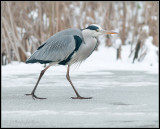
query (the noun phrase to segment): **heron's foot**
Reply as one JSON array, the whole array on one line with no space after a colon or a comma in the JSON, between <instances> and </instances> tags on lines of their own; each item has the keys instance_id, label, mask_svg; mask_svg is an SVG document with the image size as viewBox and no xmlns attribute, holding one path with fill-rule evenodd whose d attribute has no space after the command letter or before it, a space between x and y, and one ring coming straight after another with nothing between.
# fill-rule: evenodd
<instances>
[{"instance_id":1,"label":"heron's foot","mask_svg":"<svg viewBox=\"0 0 160 129\"><path fill-rule=\"evenodd\" d=\"M48 99L46 98L36 97L38 96L34 95L34 93L30 93L32 94L24 94L28 96L29 95L31 95L34 100L37 99Z\"/></svg>"},{"instance_id":2,"label":"heron's foot","mask_svg":"<svg viewBox=\"0 0 160 129\"><path fill-rule=\"evenodd\" d=\"M73 99L92 99L92 97L84 97L79 96L75 97L70 97Z\"/></svg>"}]
</instances>

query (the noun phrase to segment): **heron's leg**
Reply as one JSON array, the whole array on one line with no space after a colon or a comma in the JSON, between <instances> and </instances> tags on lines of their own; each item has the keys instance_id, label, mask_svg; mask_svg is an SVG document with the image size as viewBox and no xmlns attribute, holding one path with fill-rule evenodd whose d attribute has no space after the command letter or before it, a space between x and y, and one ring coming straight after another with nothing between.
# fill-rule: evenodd
<instances>
[{"instance_id":1,"label":"heron's leg","mask_svg":"<svg viewBox=\"0 0 160 129\"><path fill-rule=\"evenodd\" d=\"M73 99L91 99L93 97L81 97L75 88L70 78L69 74L70 66L68 65L66 77L67 79L70 83L77 96L78 97L70 97Z\"/></svg>"},{"instance_id":2,"label":"heron's leg","mask_svg":"<svg viewBox=\"0 0 160 129\"><path fill-rule=\"evenodd\" d=\"M78 98L79 97L80 97L79 93L77 92L70 78L69 73L70 66L68 65L66 77L67 79L70 83Z\"/></svg>"},{"instance_id":3,"label":"heron's leg","mask_svg":"<svg viewBox=\"0 0 160 129\"><path fill-rule=\"evenodd\" d=\"M35 98L38 99L47 99L45 98L41 98L36 96L34 93L39 83L39 82L41 79L46 70L50 67L50 65L48 66L43 70L42 70L40 74L37 82L32 92L30 93L32 94L25 94L28 95L32 95L32 98L35 99Z\"/></svg>"}]
</instances>

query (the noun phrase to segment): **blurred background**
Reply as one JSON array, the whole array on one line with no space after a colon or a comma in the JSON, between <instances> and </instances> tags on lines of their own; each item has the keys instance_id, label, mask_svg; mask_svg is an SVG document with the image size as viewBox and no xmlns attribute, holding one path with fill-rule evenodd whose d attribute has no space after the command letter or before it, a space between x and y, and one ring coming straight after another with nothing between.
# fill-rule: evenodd
<instances>
[{"instance_id":1,"label":"blurred background","mask_svg":"<svg viewBox=\"0 0 160 129\"><path fill-rule=\"evenodd\" d=\"M135 60L142 63L145 58L147 54L150 53L150 58L156 62L158 62L159 50L158 48L159 44L159 2L155 1L149 2L150 1L142 2L125 2L110 1L104 2L71 2L73 1L65 2L48 1L42 2L34 1L12 2L8 2L2 1L1 4L1 43L1 65L5 65L11 63L12 61L25 62L28 57L46 40L51 36L57 32L67 28L78 28L82 29L86 27L91 24L98 24L103 28L107 30L114 30L120 33L118 35L113 37L109 35L103 37L103 41L99 40L99 47L102 43L104 47L113 48L116 52L115 60L122 60L123 58L121 53L125 50L129 52L127 56L133 64ZM124 46L128 46L127 49L122 49ZM97 51L100 50L98 46Z\"/></svg>"}]
</instances>

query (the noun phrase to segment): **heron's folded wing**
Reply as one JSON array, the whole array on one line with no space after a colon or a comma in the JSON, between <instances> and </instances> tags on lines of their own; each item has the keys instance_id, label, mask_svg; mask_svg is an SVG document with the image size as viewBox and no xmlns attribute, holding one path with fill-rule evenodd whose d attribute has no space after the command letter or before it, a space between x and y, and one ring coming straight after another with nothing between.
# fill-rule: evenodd
<instances>
[{"instance_id":1,"label":"heron's folded wing","mask_svg":"<svg viewBox=\"0 0 160 129\"><path fill-rule=\"evenodd\" d=\"M62 35L64 36L54 37L50 37L45 43L40 46L26 62L27 63L33 63L37 62L42 63L59 62L64 60L67 59L68 56L74 51L75 47L75 41L73 36L69 35Z\"/></svg>"}]
</instances>

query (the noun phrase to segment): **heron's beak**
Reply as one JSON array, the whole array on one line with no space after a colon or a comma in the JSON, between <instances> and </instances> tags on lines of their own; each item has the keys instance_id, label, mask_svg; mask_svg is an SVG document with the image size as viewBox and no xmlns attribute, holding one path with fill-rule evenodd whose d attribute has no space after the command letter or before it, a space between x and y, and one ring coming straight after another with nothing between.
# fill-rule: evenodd
<instances>
[{"instance_id":1,"label":"heron's beak","mask_svg":"<svg viewBox=\"0 0 160 129\"><path fill-rule=\"evenodd\" d=\"M113 31L109 31L103 30L102 33L105 34L118 34L118 33Z\"/></svg>"}]
</instances>

